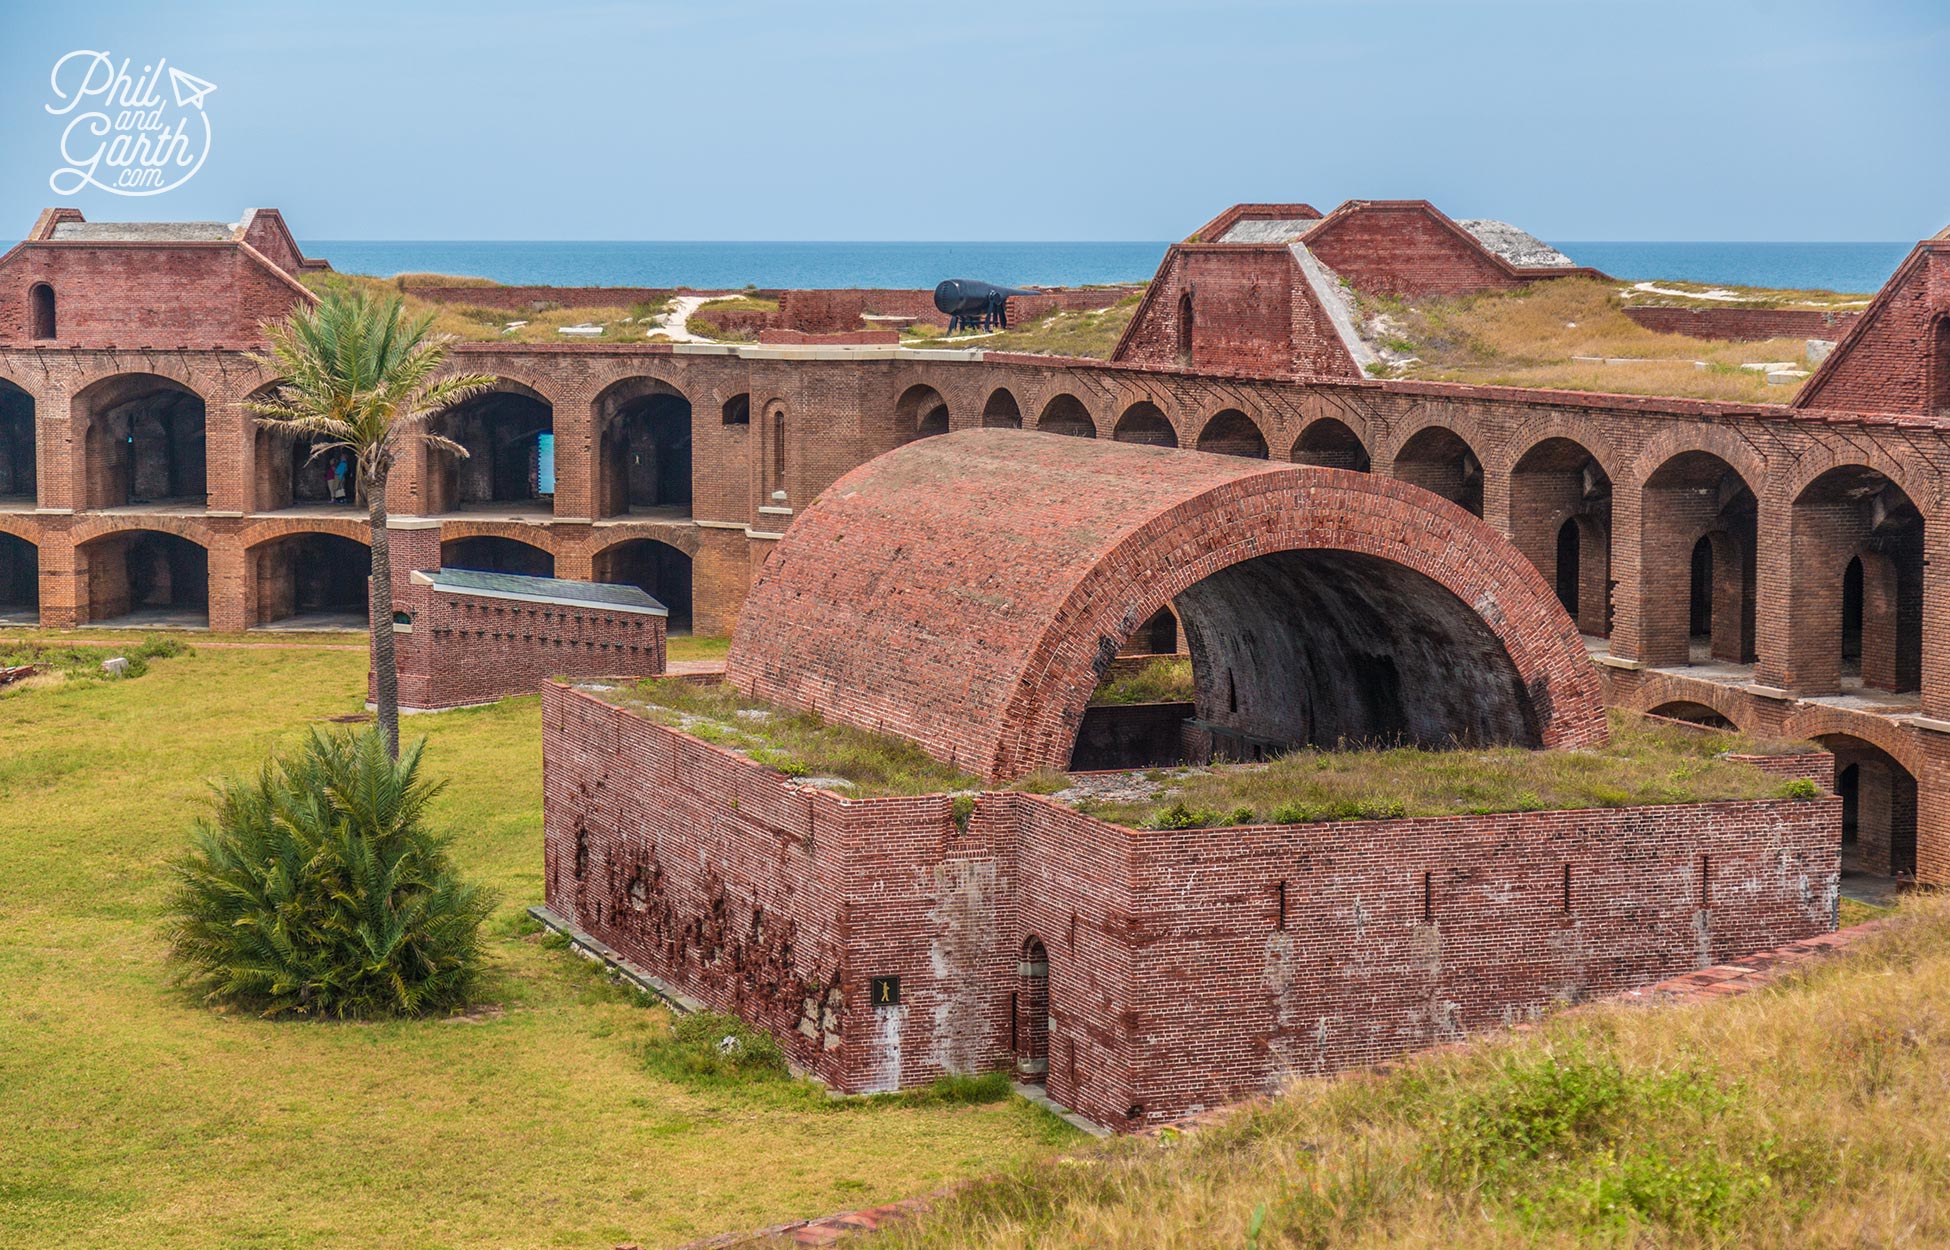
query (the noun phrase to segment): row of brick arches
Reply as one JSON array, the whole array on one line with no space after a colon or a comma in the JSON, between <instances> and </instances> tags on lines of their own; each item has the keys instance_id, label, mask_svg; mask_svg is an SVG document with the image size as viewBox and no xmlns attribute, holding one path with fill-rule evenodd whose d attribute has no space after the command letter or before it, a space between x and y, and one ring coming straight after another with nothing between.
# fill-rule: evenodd
<instances>
[{"instance_id":1,"label":"row of brick arches","mask_svg":"<svg viewBox=\"0 0 1950 1250\"><path fill-rule=\"evenodd\" d=\"M1841 466L1806 486L1793 502L1796 583L1790 592L1802 599L1794 661L1800 687L1817 694L1860 688L1896 693L1915 692L1921 684L1924 518L1915 503L1888 476L1864 466ZM1743 666L1756 662L1758 519L1756 488L1730 463L1708 451L1674 454L1649 475L1640 490L1644 614L1642 660L1656 667L1717 664ZM1617 585L1613 575L1613 481L1593 452L1572 439L1552 436L1523 451L1508 474L1510 538L1552 584L1582 633L1599 639L1612 633ZM1460 433L1430 425L1409 436L1394 453L1390 475L1436 493L1479 517L1484 514L1485 461ZM1366 472L1371 453L1351 427L1330 416L1310 421L1283 456L1292 462ZM1204 421L1194 444L1198 451L1265 459L1271 455L1262 427L1241 409L1223 409ZM1141 399L1124 409L1106 435L1116 442L1179 447L1178 429L1157 404ZM1029 428L1088 439L1104 436L1082 401L1064 392L1046 401ZM950 408L935 388L915 384L896 403L917 438L947 432ZM983 427L1024 428L1023 412L1010 390L996 389L980 413Z\"/></svg>"},{"instance_id":2,"label":"row of brick arches","mask_svg":"<svg viewBox=\"0 0 1950 1250\"><path fill-rule=\"evenodd\" d=\"M212 568L209 548L187 536L159 530L127 529L96 538L79 546L75 558L86 574L85 621L132 626L207 627L210 617ZM370 553L366 542L336 534L302 531L268 539L244 550L246 623L284 628L363 628L367 612ZM597 581L638 586L669 607L672 628L689 629L692 590L691 559L684 551L653 539L618 541L595 554L593 576ZM450 539L442 544L442 566L553 577L556 559L548 549L508 537L481 535ZM38 546L16 535L0 532L0 622L37 625L40 607Z\"/></svg>"},{"instance_id":3,"label":"row of brick arches","mask_svg":"<svg viewBox=\"0 0 1950 1250\"><path fill-rule=\"evenodd\" d=\"M208 506L212 464L242 463L242 450L211 446L214 426L205 397L180 381L155 374L129 372L95 382L76 395L72 411L81 418L85 481L80 502L89 510L135 507L194 510ZM555 492L553 404L521 383L503 379L491 390L456 407L438 422L438 431L467 450L465 457L434 453L423 487L427 513L462 511L473 505L548 504ZM679 389L655 378L630 378L606 388L593 403L598 445L593 487L597 517L661 511L687 515L692 501L692 403ZM347 455L246 422L251 448L251 510L267 513L298 506L356 504L356 483L338 472ZM28 391L0 380L0 501L28 502L37 499L35 403ZM728 423L750 410L742 395L724 406Z\"/></svg>"}]
</instances>

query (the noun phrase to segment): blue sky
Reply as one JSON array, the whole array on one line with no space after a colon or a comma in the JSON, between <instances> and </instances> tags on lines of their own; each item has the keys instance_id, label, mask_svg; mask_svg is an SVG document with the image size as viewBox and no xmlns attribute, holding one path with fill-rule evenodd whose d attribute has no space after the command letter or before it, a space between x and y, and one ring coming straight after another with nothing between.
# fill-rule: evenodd
<instances>
[{"instance_id":1,"label":"blue sky","mask_svg":"<svg viewBox=\"0 0 1950 1250\"><path fill-rule=\"evenodd\" d=\"M1231 201L1427 197L1455 216L1501 216L1550 239L1915 240L1950 223L1950 6L1941 3L1643 2L1428 3L1097 0L971 3L873 2L519 3L110 3L7 6L0 34L0 236L19 237L44 205L72 202L93 218L233 219L244 206L277 206L310 239L834 239L1153 240L1183 236ZM44 112L54 60L81 47L172 64L212 82L210 158L186 185L148 200L50 190L63 120Z\"/></svg>"}]
</instances>

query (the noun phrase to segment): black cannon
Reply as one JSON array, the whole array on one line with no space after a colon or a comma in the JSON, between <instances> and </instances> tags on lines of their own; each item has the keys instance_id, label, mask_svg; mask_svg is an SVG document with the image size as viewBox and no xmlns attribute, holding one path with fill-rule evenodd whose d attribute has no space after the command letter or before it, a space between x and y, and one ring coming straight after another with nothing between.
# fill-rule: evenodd
<instances>
[{"instance_id":1,"label":"black cannon","mask_svg":"<svg viewBox=\"0 0 1950 1250\"><path fill-rule=\"evenodd\" d=\"M1007 329L1006 301L1010 296L1039 294L1033 291L997 287L981 281L962 279L950 279L942 282L935 288L934 301L936 308L950 318L949 332L977 329Z\"/></svg>"}]
</instances>

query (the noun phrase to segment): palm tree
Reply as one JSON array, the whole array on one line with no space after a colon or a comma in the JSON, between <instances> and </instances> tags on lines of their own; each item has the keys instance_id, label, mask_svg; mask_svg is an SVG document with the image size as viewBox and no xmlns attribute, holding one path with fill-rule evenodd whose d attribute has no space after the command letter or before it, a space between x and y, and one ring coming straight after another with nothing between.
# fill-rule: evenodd
<instances>
[{"instance_id":1,"label":"palm tree","mask_svg":"<svg viewBox=\"0 0 1950 1250\"><path fill-rule=\"evenodd\" d=\"M399 756L398 691L386 498L388 478L400 454L417 442L462 457L468 453L458 443L430 432L429 423L447 409L491 387L494 378L484 375L437 377L452 337L432 333L432 314L409 319L398 296L382 302L357 291L333 290L315 304L265 326L271 350L252 359L281 378L267 399L246 403L262 424L295 439L313 439L312 460L339 450L352 454L358 489L368 506L371 562L369 629L377 718L392 758Z\"/></svg>"}]
</instances>

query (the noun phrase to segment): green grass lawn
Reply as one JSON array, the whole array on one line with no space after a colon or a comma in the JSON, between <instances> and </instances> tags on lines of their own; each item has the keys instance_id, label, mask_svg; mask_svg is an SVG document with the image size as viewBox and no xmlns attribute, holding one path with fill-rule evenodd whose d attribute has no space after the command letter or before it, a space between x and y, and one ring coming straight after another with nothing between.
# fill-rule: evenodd
<instances>
[{"instance_id":1,"label":"green grass lawn","mask_svg":"<svg viewBox=\"0 0 1950 1250\"><path fill-rule=\"evenodd\" d=\"M436 810L464 869L502 895L492 932L491 1005L461 1020L355 1025L276 1023L211 1011L170 985L157 930L163 862L180 848L212 777L255 767L272 745L362 705L363 654L302 646L291 649L208 649L157 663L133 681L74 683L0 697L0 1174L0 1246L603 1247L632 1240L654 1245L889 1200L1042 1155L1071 1132L1022 1102L867 1106L780 1095L776 1087L686 1083L651 1075L643 1052L668 1030L665 1013L637 1005L579 960L544 942L522 913L542 891L538 699L408 719L405 733L430 739L429 770L450 783Z\"/></svg>"}]
</instances>

